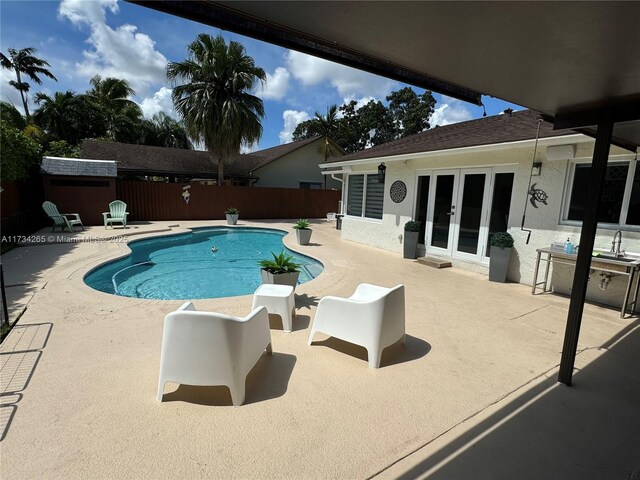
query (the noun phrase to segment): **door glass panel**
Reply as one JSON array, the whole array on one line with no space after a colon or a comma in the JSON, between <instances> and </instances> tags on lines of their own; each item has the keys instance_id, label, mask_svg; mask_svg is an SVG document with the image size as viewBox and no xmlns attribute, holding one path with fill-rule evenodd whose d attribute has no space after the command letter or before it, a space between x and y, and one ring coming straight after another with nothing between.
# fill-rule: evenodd
<instances>
[{"instance_id":1,"label":"door glass panel","mask_svg":"<svg viewBox=\"0 0 640 480\"><path fill-rule=\"evenodd\" d=\"M418 187L416 211L416 219L420 224L419 243L423 243L425 240L425 231L426 225L428 204L429 188L429 184L430 176L419 176Z\"/></svg>"},{"instance_id":2,"label":"door glass panel","mask_svg":"<svg viewBox=\"0 0 640 480\"><path fill-rule=\"evenodd\" d=\"M490 245L493 234L506 231L508 228L508 221L509 217L514 176L514 173L496 173L495 178L492 202L489 225L489 235L485 254L488 258L490 254Z\"/></svg>"},{"instance_id":3,"label":"door glass panel","mask_svg":"<svg viewBox=\"0 0 640 480\"><path fill-rule=\"evenodd\" d=\"M452 200L455 176L453 175L440 175L436 177L436 188L434 206L433 227L431 243L432 246L447 249L448 243L450 232L450 224L452 208Z\"/></svg>"},{"instance_id":4,"label":"door glass panel","mask_svg":"<svg viewBox=\"0 0 640 480\"><path fill-rule=\"evenodd\" d=\"M457 250L464 253L477 254L483 202L486 174L468 174L464 176L462 204L459 209L458 213L460 216L460 227Z\"/></svg>"}]
</instances>

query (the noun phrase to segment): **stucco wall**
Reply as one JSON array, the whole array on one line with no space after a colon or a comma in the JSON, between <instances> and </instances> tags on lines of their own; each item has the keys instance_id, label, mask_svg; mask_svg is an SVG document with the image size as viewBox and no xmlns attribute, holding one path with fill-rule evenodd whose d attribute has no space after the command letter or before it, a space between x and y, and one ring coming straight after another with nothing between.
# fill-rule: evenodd
<instances>
[{"instance_id":1,"label":"stucco wall","mask_svg":"<svg viewBox=\"0 0 640 480\"><path fill-rule=\"evenodd\" d=\"M321 182L324 186L324 178L318 165L324 162L324 155L318 151L318 142L313 142L255 171L252 176L260 178L258 186L265 187L299 188L299 182L303 181L314 182ZM342 184L328 176L327 179L327 188L338 189L342 189Z\"/></svg>"},{"instance_id":2,"label":"stucco wall","mask_svg":"<svg viewBox=\"0 0 640 480\"><path fill-rule=\"evenodd\" d=\"M535 161L542 162L542 176L532 178L532 184L548 193L547 206L541 204L535 209L528 200L529 175L534 146L518 147L501 150L438 156L423 159L415 158L399 162L387 162L383 219L379 221L344 217L342 231L342 239L366 244L401 254L403 229L404 224L413 218L416 201L417 177L420 170L431 169L515 165L515 174L511 205L509 230L515 241L507 280L532 285L537 248L548 247L553 242L565 242L568 236L575 245L579 243L580 227L560 224L569 161L549 161L546 157L546 146L538 146ZM599 277L597 271L588 287L588 299L610 305L621 305L627 277L615 277L605 292L598 288ZM554 290L560 293L570 294L574 268L558 265L552 271L551 277ZM407 196L402 203L396 204L389 197L390 185L397 180L403 180L407 186ZM630 252L640 252L640 232L623 231L622 247ZM598 229L595 248L610 248L613 235L617 229ZM488 265L453 259L454 266L482 273L487 273ZM579 143L576 152L576 158L592 156L594 142L585 137L586 143ZM381 160L377 159L370 164L351 167L353 173L374 172ZM524 227L532 231L529 244L526 243L527 232L520 229L526 202L526 219ZM625 150L611 147L611 155L630 154ZM540 272L539 281L543 278Z\"/></svg>"}]
</instances>

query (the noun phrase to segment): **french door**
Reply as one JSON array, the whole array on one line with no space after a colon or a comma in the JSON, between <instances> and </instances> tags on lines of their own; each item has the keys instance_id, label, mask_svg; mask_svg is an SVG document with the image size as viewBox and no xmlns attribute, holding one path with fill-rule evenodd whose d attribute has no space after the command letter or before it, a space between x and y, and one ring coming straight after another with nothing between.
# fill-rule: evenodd
<instances>
[{"instance_id":1,"label":"french door","mask_svg":"<svg viewBox=\"0 0 640 480\"><path fill-rule=\"evenodd\" d=\"M492 168L474 168L472 169L439 170L433 171L429 195L429 205L425 235L425 247L427 252L461 258L479 262L483 261L488 234L488 219Z\"/></svg>"}]
</instances>

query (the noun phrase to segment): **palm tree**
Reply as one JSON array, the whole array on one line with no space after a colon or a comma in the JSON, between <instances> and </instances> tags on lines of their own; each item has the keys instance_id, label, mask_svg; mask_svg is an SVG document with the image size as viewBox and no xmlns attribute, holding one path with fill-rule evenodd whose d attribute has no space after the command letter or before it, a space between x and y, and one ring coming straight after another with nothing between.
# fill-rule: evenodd
<instances>
[{"instance_id":1,"label":"palm tree","mask_svg":"<svg viewBox=\"0 0 640 480\"><path fill-rule=\"evenodd\" d=\"M261 99L249 93L257 81L265 82L266 75L263 69L256 66L253 59L247 55L244 46L237 42L230 41L228 47L221 35L214 37L208 34L199 34L195 41L188 45L189 58L181 62L170 62L167 67L167 78L175 83L180 81L185 83L174 86L172 94L175 109L182 119L191 138L196 142L202 141L209 152L212 164L216 164L217 159L218 184L222 185L224 181L224 163L234 154L239 153L241 145L252 144L260 139L262 132L261 120L264 116L264 106Z\"/></svg>"},{"instance_id":2,"label":"palm tree","mask_svg":"<svg viewBox=\"0 0 640 480\"><path fill-rule=\"evenodd\" d=\"M127 80L109 77L103 79L100 75L96 75L90 81L93 88L86 93L87 97L104 110L107 116L107 136L113 140L117 140L123 137L130 137L136 125L140 123L142 119L142 112L138 104L129 98L136 93Z\"/></svg>"},{"instance_id":3,"label":"palm tree","mask_svg":"<svg viewBox=\"0 0 640 480\"><path fill-rule=\"evenodd\" d=\"M60 140L64 140L71 145L79 144L84 138L93 138L103 136L106 132L106 119L102 110L96 106L84 95L77 95L71 91L56 92L51 96L41 92L34 94L34 102L38 107L33 114L33 118L36 124L49 134Z\"/></svg>"},{"instance_id":4,"label":"palm tree","mask_svg":"<svg viewBox=\"0 0 640 480\"><path fill-rule=\"evenodd\" d=\"M35 56L37 49L31 47L18 50L12 48L8 48L9 58L0 51L0 63L3 68L14 71L16 75L16 81L11 80L9 84L18 90L20 93L27 121L29 120L28 99L27 95L31 86L21 78L23 74L28 77L34 82L38 84L43 84L39 76L40 74L57 81L57 79L46 67L50 66L48 62Z\"/></svg>"},{"instance_id":5,"label":"palm tree","mask_svg":"<svg viewBox=\"0 0 640 480\"><path fill-rule=\"evenodd\" d=\"M164 147L190 149L191 145L189 141L187 133L183 124L172 118L164 112L159 112L152 117L152 121L154 128L155 139L159 145Z\"/></svg>"},{"instance_id":6,"label":"palm tree","mask_svg":"<svg viewBox=\"0 0 640 480\"><path fill-rule=\"evenodd\" d=\"M325 116L316 111L313 120L312 118L313 125L310 129L316 134L324 137L324 141L320 146L320 151L324 156L324 162L326 163L329 156L339 155L341 150L329 139L336 138L340 124L337 115L338 108L337 105L332 105L327 108L327 112ZM325 186L326 189L326 176L324 176Z\"/></svg>"}]
</instances>

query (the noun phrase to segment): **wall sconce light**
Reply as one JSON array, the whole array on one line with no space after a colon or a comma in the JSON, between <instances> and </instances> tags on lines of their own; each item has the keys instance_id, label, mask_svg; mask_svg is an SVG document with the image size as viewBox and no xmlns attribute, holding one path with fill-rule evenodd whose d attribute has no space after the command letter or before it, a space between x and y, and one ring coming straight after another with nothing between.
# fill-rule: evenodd
<instances>
[{"instance_id":1,"label":"wall sconce light","mask_svg":"<svg viewBox=\"0 0 640 480\"><path fill-rule=\"evenodd\" d=\"M378 167L378 180L380 183L384 183L385 179L386 169L386 167L384 163L381 163Z\"/></svg>"},{"instance_id":2,"label":"wall sconce light","mask_svg":"<svg viewBox=\"0 0 640 480\"><path fill-rule=\"evenodd\" d=\"M532 170L531 175L534 176L540 176L541 174L541 172L542 162L534 162L532 165Z\"/></svg>"}]
</instances>

